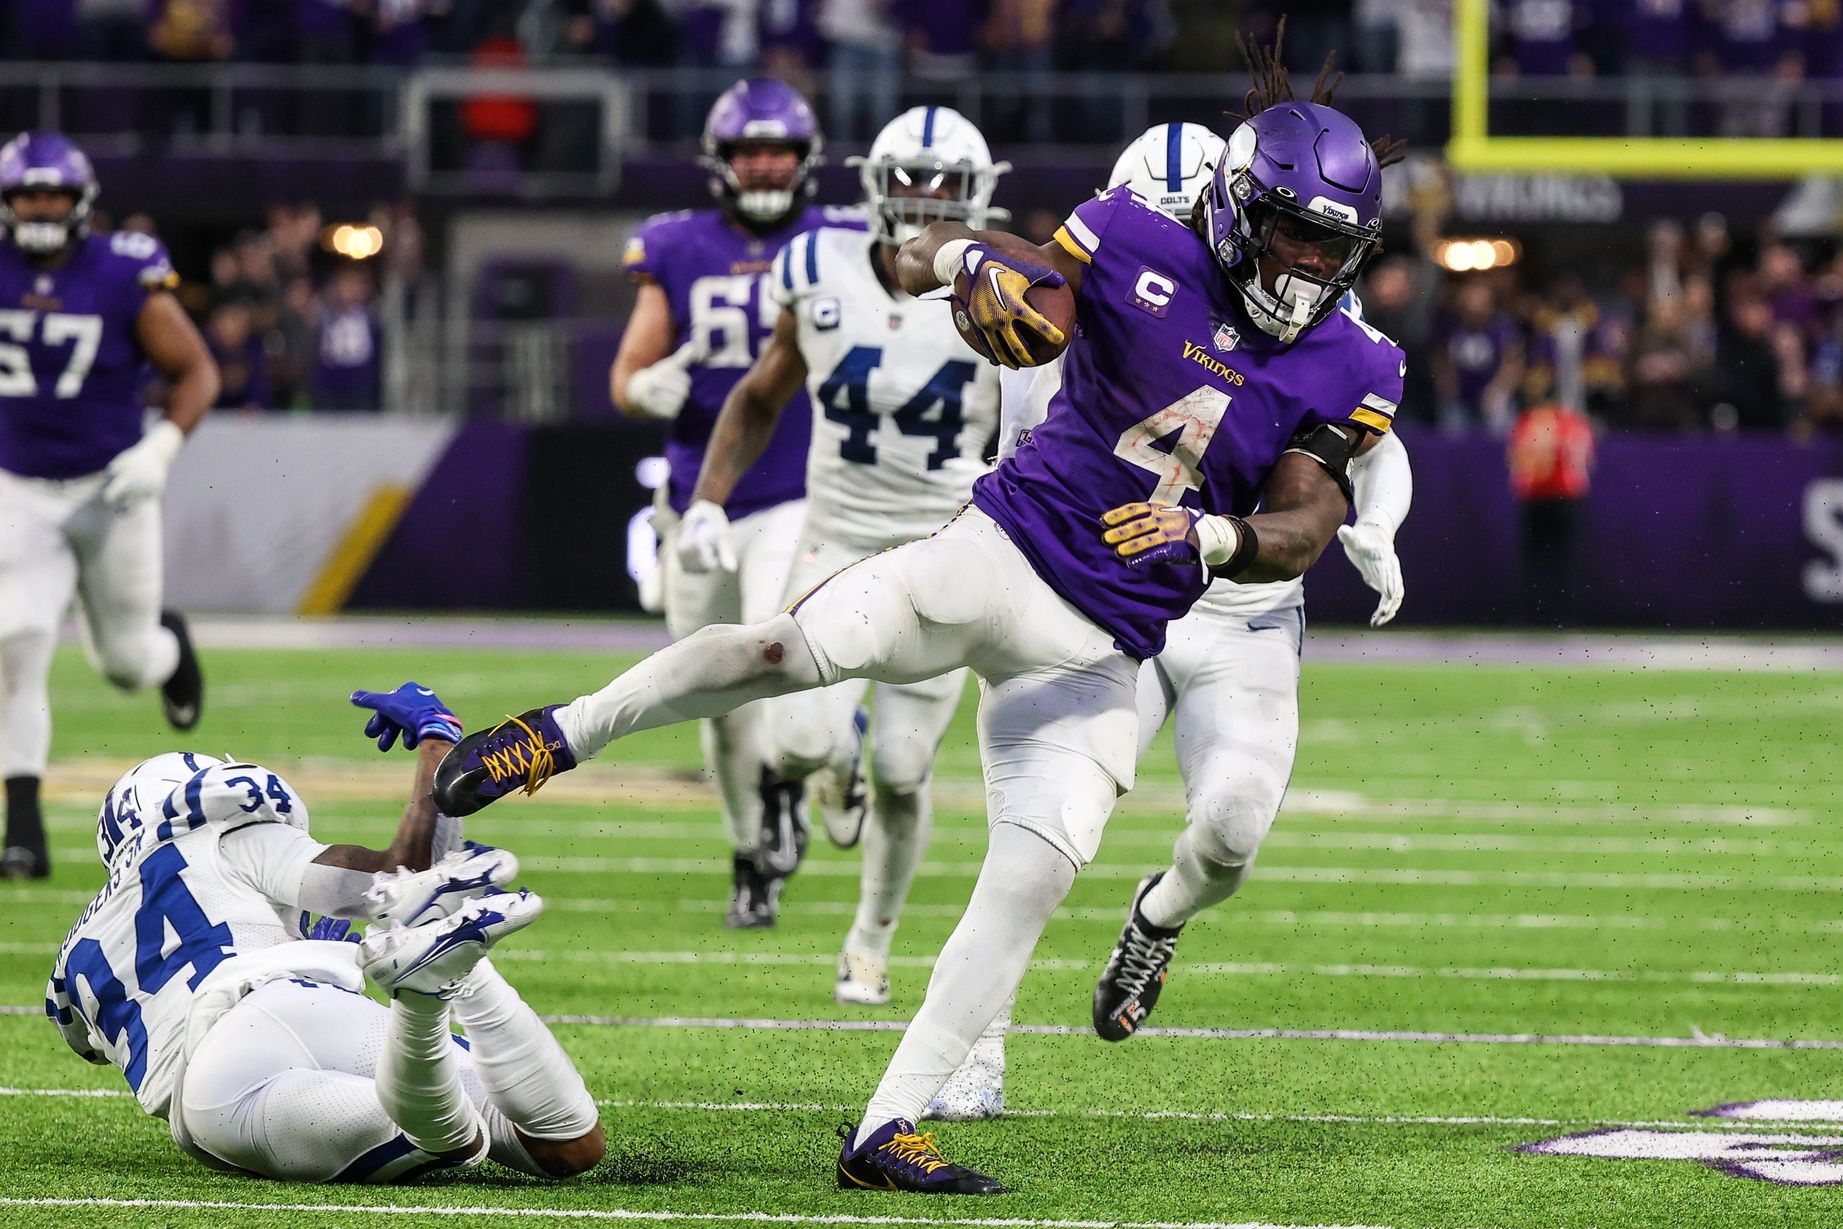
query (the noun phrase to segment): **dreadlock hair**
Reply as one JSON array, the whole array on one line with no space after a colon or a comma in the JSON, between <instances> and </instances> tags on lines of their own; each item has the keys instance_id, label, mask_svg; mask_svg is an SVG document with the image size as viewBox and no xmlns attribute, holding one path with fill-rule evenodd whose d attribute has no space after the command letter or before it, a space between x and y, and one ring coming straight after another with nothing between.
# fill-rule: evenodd
<instances>
[{"instance_id":1,"label":"dreadlock hair","mask_svg":"<svg viewBox=\"0 0 1843 1229\"><path fill-rule=\"evenodd\" d=\"M1239 48L1253 78L1252 88L1245 94L1242 112L1230 112L1231 118L1244 122L1260 112L1296 97L1289 73L1281 59L1287 20L1283 16L1277 24L1273 43L1269 47L1250 43L1245 36L1238 36ZM1327 56L1319 71L1307 102L1331 105L1336 90L1344 79L1344 73L1336 68L1337 51L1333 50ZM1406 141L1385 136L1371 140L1370 145L1382 168L1401 162L1406 146Z\"/></svg>"}]
</instances>

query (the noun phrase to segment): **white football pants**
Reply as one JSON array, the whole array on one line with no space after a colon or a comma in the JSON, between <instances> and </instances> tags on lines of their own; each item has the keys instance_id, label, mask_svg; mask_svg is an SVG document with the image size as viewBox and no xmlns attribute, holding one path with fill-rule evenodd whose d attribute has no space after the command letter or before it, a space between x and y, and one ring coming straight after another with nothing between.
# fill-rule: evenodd
<instances>
[{"instance_id":1,"label":"white football pants","mask_svg":"<svg viewBox=\"0 0 1843 1229\"><path fill-rule=\"evenodd\" d=\"M376 1079L391 1016L391 1008L353 991L304 980L281 980L260 986L230 1008L206 1033L188 1063L171 1110L174 1138L190 1156L216 1168L228 1166L266 1177L298 1181L390 1183L450 1165L417 1148L382 1107ZM514 1122L484 1087L470 1048L487 1044L484 1038L455 1039L453 1052L465 1092L485 1122L492 1159L539 1177L549 1176L531 1160L516 1134L571 1137L592 1129L596 1116L571 1068L560 1088L543 1090L565 1108L569 1126L546 1134L542 1124Z\"/></svg>"},{"instance_id":2,"label":"white football pants","mask_svg":"<svg viewBox=\"0 0 1843 1229\"><path fill-rule=\"evenodd\" d=\"M918 864L927 849L932 827L931 777L934 758L964 694L966 670L958 669L918 683L875 683L868 767L875 789L873 810L864 833L859 906L845 947L886 957ZM770 761L783 778L799 780L827 766L844 777L855 749L854 715L873 685L866 677L765 700ZM897 544L816 540L809 536L802 544L788 585L787 600L793 604L835 573Z\"/></svg>"},{"instance_id":3,"label":"white football pants","mask_svg":"<svg viewBox=\"0 0 1843 1229\"><path fill-rule=\"evenodd\" d=\"M979 732L993 842L972 901L937 965L933 988L911 1025L876 1098L889 1117L917 1118L1014 990L1044 925L1072 882L1075 870L1093 858L1117 794L1132 786L1137 745L1136 662L1113 646L1113 639L1041 580L996 521L970 507L941 531L860 562L835 575L783 616L750 627L711 627L654 655L602 688L556 710L556 721L580 761L626 734L725 711L739 703L859 678L914 684L966 665L981 678Z\"/></svg>"},{"instance_id":4,"label":"white football pants","mask_svg":"<svg viewBox=\"0 0 1843 1229\"><path fill-rule=\"evenodd\" d=\"M1298 691L1304 607L1292 606L1257 614L1236 614L1201 606L1169 626L1165 652L1142 666L1138 690L1141 756L1169 716L1175 718L1176 755L1187 792L1186 826L1176 845L1173 871L1146 900L1148 921L1172 927L1238 891L1277 815L1292 773L1298 738Z\"/></svg>"},{"instance_id":5,"label":"white football pants","mask_svg":"<svg viewBox=\"0 0 1843 1229\"><path fill-rule=\"evenodd\" d=\"M65 481L25 478L0 471L0 776L44 775L52 732L47 679L60 623L75 597L79 604L84 645L91 664L116 687L132 690L166 681L178 665L177 639L159 623L163 573L160 501L145 500L119 511L102 500L103 473Z\"/></svg>"},{"instance_id":6,"label":"white football pants","mask_svg":"<svg viewBox=\"0 0 1843 1229\"><path fill-rule=\"evenodd\" d=\"M767 618L782 607L804 519L804 501L791 501L731 521L739 567L735 572L688 573L678 565L675 548L677 516L664 508L656 518L667 627L678 640L712 624L754 623ZM705 764L718 785L721 808L732 848L740 854L754 851L762 839L761 774L771 761L764 740L764 707L752 704L699 724Z\"/></svg>"}]
</instances>

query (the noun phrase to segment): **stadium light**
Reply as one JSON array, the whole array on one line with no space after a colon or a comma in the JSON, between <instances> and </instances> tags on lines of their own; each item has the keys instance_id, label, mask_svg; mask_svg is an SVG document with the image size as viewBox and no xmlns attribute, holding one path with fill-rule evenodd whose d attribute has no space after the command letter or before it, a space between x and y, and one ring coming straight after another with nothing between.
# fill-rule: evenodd
<instances>
[{"instance_id":1,"label":"stadium light","mask_svg":"<svg viewBox=\"0 0 1843 1229\"><path fill-rule=\"evenodd\" d=\"M1481 271L1513 265L1522 257L1522 247L1517 241L1503 238L1459 238L1444 240L1435 246L1435 262L1450 272L1466 272Z\"/></svg>"},{"instance_id":2,"label":"stadium light","mask_svg":"<svg viewBox=\"0 0 1843 1229\"><path fill-rule=\"evenodd\" d=\"M340 224L328 229L324 245L337 254L352 260L365 260L380 254L384 243L383 234L379 227L367 224Z\"/></svg>"}]
</instances>

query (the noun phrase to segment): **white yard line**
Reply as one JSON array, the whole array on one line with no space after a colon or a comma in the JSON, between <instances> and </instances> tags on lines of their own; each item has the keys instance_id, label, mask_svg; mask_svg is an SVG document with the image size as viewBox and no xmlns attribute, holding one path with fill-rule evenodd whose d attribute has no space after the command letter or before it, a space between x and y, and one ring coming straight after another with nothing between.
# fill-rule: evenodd
<instances>
[{"instance_id":1,"label":"white yard line","mask_svg":"<svg viewBox=\"0 0 1843 1229\"><path fill-rule=\"evenodd\" d=\"M1287 910L1241 910L1229 905L1219 912L1206 915L1193 925L1205 930L1250 926L1285 928L1518 930L1657 931L1739 934L1843 934L1843 918L1804 919L1775 914L1740 918L1718 917L1665 917L1611 913L1603 915L1532 913L1506 914L1394 911ZM660 904L651 900L578 898L545 894L548 911L596 914L657 913ZM37 889L0 887L0 902L81 906L90 902L94 894L76 889ZM1118 924L1124 914L1118 906L1064 906L1057 911L1057 918ZM800 900L797 911L824 916L853 917L858 905L845 900ZM905 917L959 919L965 912L961 904L910 903L903 908ZM724 907L721 898L680 898L669 905L674 912L715 917Z\"/></svg>"},{"instance_id":2,"label":"white yard line","mask_svg":"<svg viewBox=\"0 0 1843 1229\"><path fill-rule=\"evenodd\" d=\"M1819 986L1843 985L1843 974L1807 971L1679 970L1496 966L1423 966L1356 963L1334 964L1271 962L1198 961L1175 964L1176 975L1251 977L1309 977L1649 984L1654 985ZM665 966L819 967L832 965L837 958L831 954L750 951L543 949L507 948L495 957L502 963L551 963ZM1098 959L1038 958L1030 966L1036 972L1095 972L1105 963ZM2 942L0 954L55 956L60 947L54 943ZM890 956L891 967L933 969L936 956Z\"/></svg>"},{"instance_id":3,"label":"white yard line","mask_svg":"<svg viewBox=\"0 0 1843 1229\"><path fill-rule=\"evenodd\" d=\"M972 1229L1390 1229L1371 1225L1279 1225L1268 1222L1166 1222L1097 1221L1017 1218L938 1218L887 1216L816 1215L751 1211L724 1213L647 1210L425 1205L402 1203L376 1204L296 1204L202 1200L0 1197L0 1206L188 1210L224 1210L242 1212L286 1212L333 1215L436 1216L484 1219L493 1217L656 1222L728 1222L798 1225L893 1226L951 1226Z\"/></svg>"},{"instance_id":4,"label":"white yard line","mask_svg":"<svg viewBox=\"0 0 1843 1229\"><path fill-rule=\"evenodd\" d=\"M1538 1046L1738 1050L1755 1051L1843 1051L1843 1038L1732 1038L1719 1034L1696 1033L1689 1036L1440 1032L1421 1030L1254 1028L1238 1029L1150 1026L1139 1029L1135 1036L1203 1040L1262 1040L1429 1044L1470 1044ZM806 1031L895 1033L908 1028L903 1020L843 1020L736 1017L640 1017L564 1013L541 1016L547 1023L593 1027L790 1032ZM1018 1035L1090 1038L1092 1031L1086 1026L1014 1024L1010 1031ZM0 1016L43 1017L43 1005L0 1004Z\"/></svg>"},{"instance_id":5,"label":"white yard line","mask_svg":"<svg viewBox=\"0 0 1843 1229\"><path fill-rule=\"evenodd\" d=\"M1261 879L1278 882L1503 887L1538 887L1580 889L1843 893L1843 876L1785 876L1679 872L1593 872L1444 869L1397 867L1288 866L1263 863L1255 873ZM726 875L730 864L719 859L586 856L521 858L527 868L569 874L605 874L609 873ZM1083 869L1084 878L1137 880L1147 872L1143 863L1094 863ZM916 873L928 877L975 877L982 864L971 862L923 862ZM861 871L855 861L816 861L801 867L801 875L857 878Z\"/></svg>"},{"instance_id":6,"label":"white yard line","mask_svg":"<svg viewBox=\"0 0 1843 1229\"><path fill-rule=\"evenodd\" d=\"M1563 1118L1495 1115L1450 1115L1287 1113L1089 1108L1050 1109L1009 1107L1004 1117L1019 1119L1071 1119L1240 1123L1283 1123L1309 1125L1414 1126L1532 1126L1548 1128L1606 1127L1626 1129L1708 1129L1709 1118L1629 1120L1580 1116ZM860 1107L843 1104L732 1101L724 1102L618 1098L598 1098L595 1104L604 1109L634 1109L670 1112L849 1114ZM61 1089L0 1087L0 1097L132 1100L132 1093L118 1089ZM1805 1130L1833 1131L1840 1120L1734 1120L1723 1120L1723 1128L1765 1131Z\"/></svg>"}]
</instances>

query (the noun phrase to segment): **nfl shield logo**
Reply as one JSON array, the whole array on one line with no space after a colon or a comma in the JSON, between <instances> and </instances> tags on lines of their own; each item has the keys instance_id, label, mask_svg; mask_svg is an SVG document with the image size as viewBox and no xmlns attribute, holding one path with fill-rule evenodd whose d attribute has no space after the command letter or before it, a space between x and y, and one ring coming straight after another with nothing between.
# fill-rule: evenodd
<instances>
[{"instance_id":1,"label":"nfl shield logo","mask_svg":"<svg viewBox=\"0 0 1843 1229\"><path fill-rule=\"evenodd\" d=\"M1220 351L1232 351L1239 343L1239 334L1236 329L1225 323L1219 323L1213 337L1213 347Z\"/></svg>"}]
</instances>

